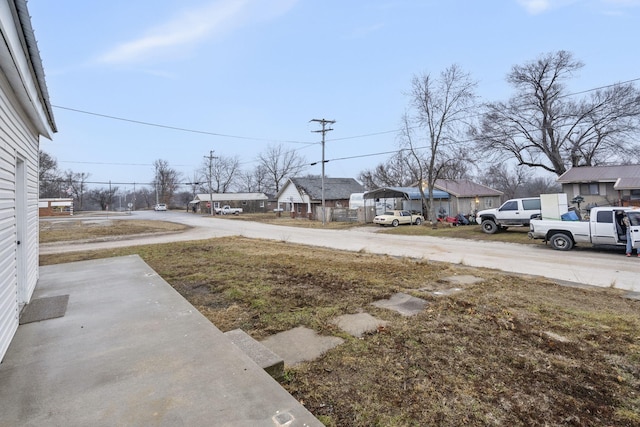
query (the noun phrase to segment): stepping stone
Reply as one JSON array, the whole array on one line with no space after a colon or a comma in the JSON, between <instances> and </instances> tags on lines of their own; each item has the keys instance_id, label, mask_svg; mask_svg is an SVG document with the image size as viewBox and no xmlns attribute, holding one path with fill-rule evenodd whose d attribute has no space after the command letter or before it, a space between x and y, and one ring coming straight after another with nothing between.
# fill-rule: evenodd
<instances>
[{"instance_id":1,"label":"stepping stone","mask_svg":"<svg viewBox=\"0 0 640 427\"><path fill-rule=\"evenodd\" d=\"M421 312L427 304L427 301L402 293L397 293L387 300L380 300L372 303L372 305L383 308L385 308L396 311L404 316L412 316Z\"/></svg>"},{"instance_id":2,"label":"stepping stone","mask_svg":"<svg viewBox=\"0 0 640 427\"><path fill-rule=\"evenodd\" d=\"M305 361L311 361L319 357L327 351L343 343L345 341L338 337L320 336L313 330L303 327L298 327L293 329L276 334L263 340L262 344L284 359L285 365L292 366Z\"/></svg>"},{"instance_id":3,"label":"stepping stone","mask_svg":"<svg viewBox=\"0 0 640 427\"><path fill-rule=\"evenodd\" d=\"M333 320L331 322L344 331L355 337L360 338L364 333L377 331L380 327L384 328L388 322L376 318L367 313L358 313L360 314L343 315Z\"/></svg>"},{"instance_id":4,"label":"stepping stone","mask_svg":"<svg viewBox=\"0 0 640 427\"><path fill-rule=\"evenodd\" d=\"M254 339L240 328L223 333L227 338L247 355L259 366L275 379L279 379L283 377L284 373L284 363L283 359L259 342Z\"/></svg>"},{"instance_id":5,"label":"stepping stone","mask_svg":"<svg viewBox=\"0 0 640 427\"><path fill-rule=\"evenodd\" d=\"M451 276L440 279L442 281L458 285L472 285L484 281L484 279L475 276L469 275L459 275Z\"/></svg>"}]
</instances>

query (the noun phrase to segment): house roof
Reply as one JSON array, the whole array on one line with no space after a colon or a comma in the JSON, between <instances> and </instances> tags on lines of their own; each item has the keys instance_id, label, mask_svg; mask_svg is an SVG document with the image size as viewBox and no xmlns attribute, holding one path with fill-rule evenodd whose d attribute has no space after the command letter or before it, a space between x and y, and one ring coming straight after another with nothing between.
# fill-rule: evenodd
<instances>
[{"instance_id":1,"label":"house roof","mask_svg":"<svg viewBox=\"0 0 640 427\"><path fill-rule=\"evenodd\" d=\"M627 179L635 179L640 180L640 165L616 165L618 166L577 167L573 167L557 178L557 182L564 184L569 183L594 182L609 182L616 183L620 178Z\"/></svg>"},{"instance_id":2,"label":"house roof","mask_svg":"<svg viewBox=\"0 0 640 427\"><path fill-rule=\"evenodd\" d=\"M640 189L640 178L619 178L614 185L614 190L633 190Z\"/></svg>"},{"instance_id":3,"label":"house roof","mask_svg":"<svg viewBox=\"0 0 640 427\"><path fill-rule=\"evenodd\" d=\"M31 76L40 105L35 105L27 94L17 93L19 99L27 105L31 105L33 108L25 108L29 115L39 116L39 113L33 113L40 109L49 128L48 130L43 126L39 126L39 122L35 116L33 120L38 127L39 133L47 138L51 138L49 131L56 132L57 130L51 107L45 79L45 73L31 22L31 18L28 10L26 0L14 0L11 4L15 5L14 14L17 26L19 40L22 45L28 60L27 66L29 70L24 70ZM26 79L21 70L15 72L3 64L2 69L6 76L15 88L23 87L28 91L32 86L25 79ZM9 33L5 33L5 43L10 49L7 39L12 37ZM19 64L15 61L14 66L20 68Z\"/></svg>"},{"instance_id":4,"label":"house roof","mask_svg":"<svg viewBox=\"0 0 640 427\"><path fill-rule=\"evenodd\" d=\"M364 189L362 185L352 178L330 178L324 177L324 200L348 200L353 193L362 193ZM322 200L322 177L309 177L307 178L290 178L289 182L295 186L298 190L307 194L311 200ZM279 196L286 186L285 184L278 195Z\"/></svg>"},{"instance_id":5,"label":"house roof","mask_svg":"<svg viewBox=\"0 0 640 427\"><path fill-rule=\"evenodd\" d=\"M266 200L269 198L263 193L214 193L211 195L207 193L197 194L193 202L204 201L206 202L212 200L215 202L226 201L247 201L262 200Z\"/></svg>"},{"instance_id":6,"label":"house roof","mask_svg":"<svg viewBox=\"0 0 640 427\"><path fill-rule=\"evenodd\" d=\"M403 198L409 200L421 200L421 195L418 187L385 187L383 188L377 189L365 192L363 198L366 199L391 198ZM433 194L435 199L447 199L451 196L447 192L440 190L434 189Z\"/></svg>"},{"instance_id":7,"label":"house roof","mask_svg":"<svg viewBox=\"0 0 640 427\"><path fill-rule=\"evenodd\" d=\"M504 195L502 192L466 179L451 180L441 179L437 179L433 187L442 190L456 197L469 197L498 196Z\"/></svg>"}]
</instances>

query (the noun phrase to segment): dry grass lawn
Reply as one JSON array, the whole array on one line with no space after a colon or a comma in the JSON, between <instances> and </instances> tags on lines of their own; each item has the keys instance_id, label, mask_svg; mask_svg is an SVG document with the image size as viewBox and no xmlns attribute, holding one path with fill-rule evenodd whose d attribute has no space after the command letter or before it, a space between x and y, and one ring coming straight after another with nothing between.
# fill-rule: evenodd
<instances>
[{"instance_id":1,"label":"dry grass lawn","mask_svg":"<svg viewBox=\"0 0 640 427\"><path fill-rule=\"evenodd\" d=\"M610 289L586 289L561 286L546 280L532 279L456 265L330 250L272 241L259 241L238 237L195 242L153 245L96 252L41 256L41 264L46 264L137 253L154 269L222 331L241 328L258 340L278 332L303 325L325 335L341 336L346 342L313 362L287 368L282 385L327 426L460 426L464 425L533 426L640 426L640 302L624 298L620 292ZM358 339L344 333L330 322L336 316L364 311L389 322L387 327ZM429 304L421 314L408 318L370 304L401 291L425 299ZM449 296L436 296L431 292L452 287L442 279L463 273L481 277L485 280Z\"/></svg>"}]
</instances>

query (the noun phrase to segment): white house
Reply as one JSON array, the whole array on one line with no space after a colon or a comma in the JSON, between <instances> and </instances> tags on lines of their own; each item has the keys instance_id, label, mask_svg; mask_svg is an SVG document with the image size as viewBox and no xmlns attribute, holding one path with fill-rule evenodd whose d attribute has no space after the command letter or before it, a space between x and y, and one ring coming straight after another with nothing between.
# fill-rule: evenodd
<instances>
[{"instance_id":1,"label":"white house","mask_svg":"<svg viewBox=\"0 0 640 427\"><path fill-rule=\"evenodd\" d=\"M0 360L2 359L18 327L20 309L29 302L38 280L38 179L39 139L42 135L50 140L56 128L49 101L43 69L25 0L0 0L0 36L4 40L0 45L0 144Z\"/></svg>"}]
</instances>

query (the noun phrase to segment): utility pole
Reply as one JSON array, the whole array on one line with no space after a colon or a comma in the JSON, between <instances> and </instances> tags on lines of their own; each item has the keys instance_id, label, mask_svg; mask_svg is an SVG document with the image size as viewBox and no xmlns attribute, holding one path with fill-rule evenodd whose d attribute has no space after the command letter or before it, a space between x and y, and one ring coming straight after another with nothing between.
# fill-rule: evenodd
<instances>
[{"instance_id":1,"label":"utility pole","mask_svg":"<svg viewBox=\"0 0 640 427\"><path fill-rule=\"evenodd\" d=\"M325 136L326 132L334 130L331 128L327 128L327 125L335 124L335 120L317 119L312 119L311 122L317 122L321 124L322 128L321 130L313 131L312 132L322 132L322 172L321 177L322 211L322 225L324 226L326 221L325 208L324 180L325 176Z\"/></svg>"},{"instance_id":2,"label":"utility pole","mask_svg":"<svg viewBox=\"0 0 640 427\"><path fill-rule=\"evenodd\" d=\"M213 193L212 188L212 177L213 159L217 159L217 157L213 156L214 150L210 150L210 152L208 156L203 156L208 159L208 170L209 168L208 177L209 192L210 198L210 215L213 216L214 214L214 210L212 196Z\"/></svg>"}]
</instances>

